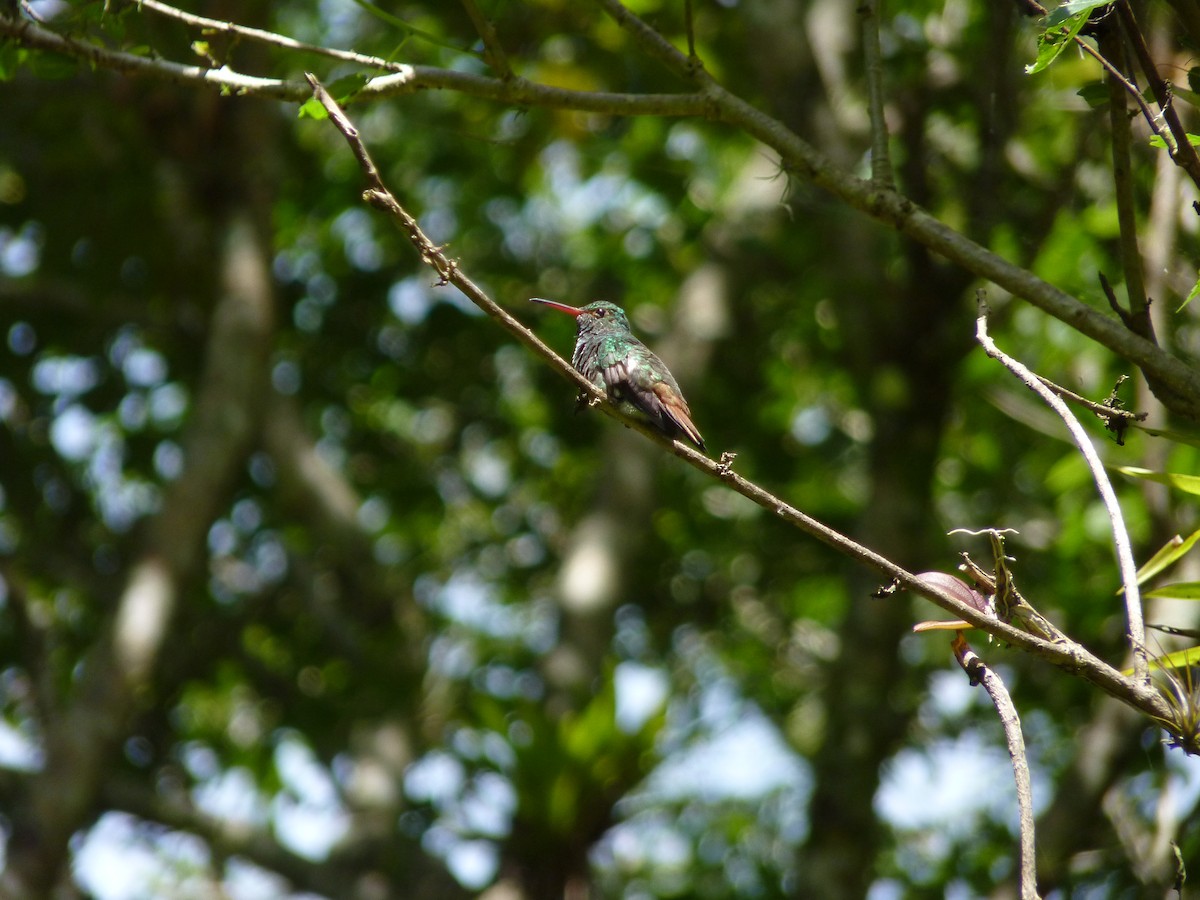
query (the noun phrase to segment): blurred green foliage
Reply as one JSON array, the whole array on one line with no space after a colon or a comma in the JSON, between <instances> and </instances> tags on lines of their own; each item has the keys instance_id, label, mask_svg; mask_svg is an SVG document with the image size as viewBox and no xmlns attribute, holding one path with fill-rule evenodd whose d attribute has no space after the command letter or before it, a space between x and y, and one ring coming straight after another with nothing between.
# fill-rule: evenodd
<instances>
[{"instance_id":1,"label":"blurred green foliage","mask_svg":"<svg viewBox=\"0 0 1200 900\"><path fill-rule=\"evenodd\" d=\"M207 798L236 772L254 788L251 822L293 858L287 889L328 891L313 870L358 890L373 876L394 896L443 896L447 868L470 892L505 878L536 896L693 897L805 896L806 855L840 827L804 812L813 786L845 795L864 817L896 757L966 733L1001 748L995 716L977 697L955 707L930 688L954 664L941 639L904 633L928 609L904 599L866 600L874 578L596 414L574 413L572 390L418 262L403 235L360 202L361 174L335 129L284 105L83 67L7 44L0 47L0 296L7 344L0 351L0 541L6 602L0 624L4 723L36 761L46 708L69 696L141 550L142 528L186 463L180 454L220 285L223 211L245 205L269 216L278 317L265 404L294 406L314 455L357 500L353 523L325 523L263 442L246 459L176 616L152 691L141 702L111 776L138 787L142 820L183 796L218 818L232 807ZM971 343L976 280L819 193L746 137L716 123L504 106L446 90L348 106L389 187L475 281L566 356L573 327L525 303L532 296L619 301L650 346L666 347L713 454L736 450L736 469L814 516L915 568L952 571L963 548L985 561L985 547L945 537L950 528L1015 527L1012 567L1027 598L1100 655L1120 663L1124 630L1108 526L1085 469L1057 422ZM1097 77L1096 65L1066 55L1031 78L1036 28L1004 5L914 2L886 12L881 37L899 187L933 214L1068 292L1103 306L1096 272L1120 273L1105 118L1074 93ZM860 173L870 146L854 12L829 3L695 3L695 45L707 71ZM844 835L876 896L983 895L1014 872L1012 788L1002 765L958 802L970 819ZM682 88L593 5L532 0L484 4L517 71L540 84L654 93ZM246 24L408 63L485 74L479 41L460 5L289 2L239 8ZM197 50L245 71L299 80L307 68L332 85L364 74L348 64L206 36L128 3L57 8L52 27L137 53L198 63ZM982 641L1032 726L1039 809L1069 802L1076 735L1098 712L1089 686ZM1039 373L1097 400L1131 367L1057 321L992 290L993 335ZM726 787L755 757L731 754L680 793L654 789L683 756L757 715L771 724L792 761L748 797ZM1160 750L1149 722L1125 723L1122 760L1102 792L1131 798L1130 824L1149 828L1165 781L1185 780L1179 820L1194 810L1196 770ZM1086 865L1053 869L1053 885L1124 896L1142 877L1110 827L1063 841ZM1187 499L1130 479L1117 483L1141 561L1196 517ZM572 608L566 579L598 516L617 584L596 610ZM1195 473L1196 448L1132 433L1122 448L1092 424L1110 463ZM162 855L182 886L236 877L229 856L272 869L270 856L211 840L205 866ZM1174 310L1194 279L1195 228L1174 232L1160 304ZM685 46L683 4L628 4L677 46ZM288 831L290 803L316 803L324 818L306 851ZM1137 193L1149 209L1158 152L1142 141L1135 153ZM1166 344L1195 348L1194 309L1169 322ZM308 750L321 777L288 771L281 747ZM827 759L842 752L867 760L845 785ZM658 692L661 702L630 724L621 709ZM652 677L624 690L616 673L636 664ZM1191 824L1178 837L1194 863L1200 838ZM1128 388L1130 407L1156 406L1143 389ZM101 796L94 816L124 807Z\"/></svg>"}]
</instances>

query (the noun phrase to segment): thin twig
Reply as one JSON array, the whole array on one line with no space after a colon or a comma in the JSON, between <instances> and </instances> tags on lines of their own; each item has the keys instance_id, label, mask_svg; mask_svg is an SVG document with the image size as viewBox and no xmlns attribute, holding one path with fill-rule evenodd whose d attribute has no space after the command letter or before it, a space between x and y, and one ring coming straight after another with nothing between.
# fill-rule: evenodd
<instances>
[{"instance_id":1,"label":"thin twig","mask_svg":"<svg viewBox=\"0 0 1200 900\"><path fill-rule=\"evenodd\" d=\"M1173 141L1166 141L1172 158L1184 169L1196 184L1200 187L1200 158L1173 105L1168 84L1161 78L1128 0L1119 0L1115 5L1122 28L1129 39L1140 67L1145 75L1170 131Z\"/></svg>"},{"instance_id":2,"label":"thin twig","mask_svg":"<svg viewBox=\"0 0 1200 900\"><path fill-rule=\"evenodd\" d=\"M688 49L688 55L691 60L696 61L697 57L695 49L694 19L693 8L693 0L685 0L685 27Z\"/></svg>"},{"instance_id":3,"label":"thin twig","mask_svg":"<svg viewBox=\"0 0 1200 900\"><path fill-rule=\"evenodd\" d=\"M502 81L508 81L513 78L513 72L506 53L491 20L483 13L475 0L460 0L482 41L484 59Z\"/></svg>"},{"instance_id":4,"label":"thin twig","mask_svg":"<svg viewBox=\"0 0 1200 900\"><path fill-rule=\"evenodd\" d=\"M33 21L43 24L46 22L45 18L36 10L32 6L30 0L19 0L18 7L23 14Z\"/></svg>"},{"instance_id":5,"label":"thin twig","mask_svg":"<svg viewBox=\"0 0 1200 900\"><path fill-rule=\"evenodd\" d=\"M1141 684L1149 686L1150 682L1142 609L1131 545L1121 509L1104 467L1086 432L1067 406L1055 393L1042 384L1038 376L1017 360L1000 350L987 332L986 306L981 301L981 312L977 319L977 339L988 355L999 361L1033 391L1062 418L1088 466L1110 519L1113 533L1113 541L1124 589L1128 634L1134 659L1134 677Z\"/></svg>"},{"instance_id":6,"label":"thin twig","mask_svg":"<svg viewBox=\"0 0 1200 900\"><path fill-rule=\"evenodd\" d=\"M1163 139L1172 155L1175 141L1170 132L1164 128L1151 108L1142 96L1138 88L1114 65L1101 53L1087 41L1076 35L1075 42L1080 48L1097 60L1108 73L1115 80L1135 99L1143 116L1154 133Z\"/></svg>"},{"instance_id":7,"label":"thin twig","mask_svg":"<svg viewBox=\"0 0 1200 900\"><path fill-rule=\"evenodd\" d=\"M315 94L354 151L369 183L363 199L397 218L424 262L435 269L444 283L455 285L466 297L598 403L597 407L605 414L640 433L774 515L842 553L884 574L910 591L925 596L941 608L1009 644L1025 650L1084 679L1148 715L1166 719L1171 713L1159 692L1126 677L1075 642L1046 640L988 615L820 522L733 471L729 459L712 460L679 441L668 440L644 423L621 413L594 385L483 292L441 248L431 242L415 221L381 182L379 174L351 121L311 73L308 78Z\"/></svg>"},{"instance_id":8,"label":"thin twig","mask_svg":"<svg viewBox=\"0 0 1200 900\"><path fill-rule=\"evenodd\" d=\"M1112 168L1117 207L1119 231L1119 246L1128 299L1128 317L1125 321L1145 338L1154 340L1149 318L1141 253L1138 245L1137 214L1132 171L1132 138L1129 118L1126 114L1125 92L1119 79L1110 73L1107 83L1109 98L1109 116L1112 139ZM1101 46L1116 68L1124 67L1124 55L1119 31L1106 27L1101 34Z\"/></svg>"},{"instance_id":9,"label":"thin twig","mask_svg":"<svg viewBox=\"0 0 1200 900\"><path fill-rule=\"evenodd\" d=\"M660 33L631 11L618 0L595 0L614 20L619 26L628 31L642 48L650 55L658 59L672 71L685 79L696 80L706 83L712 81L700 66L693 65L694 56L686 56L677 49Z\"/></svg>"},{"instance_id":10,"label":"thin twig","mask_svg":"<svg viewBox=\"0 0 1200 900\"><path fill-rule=\"evenodd\" d=\"M142 56L108 49L92 43L61 35L30 20L9 18L0 13L0 36L12 38L26 47L58 54L87 63L91 67L103 68L131 75L152 75L180 83L205 84L233 94L249 94L276 99L297 101L305 95L301 84L275 79L244 75L226 67L216 69L205 66L189 65L150 56Z\"/></svg>"},{"instance_id":11,"label":"thin twig","mask_svg":"<svg viewBox=\"0 0 1200 900\"><path fill-rule=\"evenodd\" d=\"M242 25L229 21L205 17L184 11L157 0L131 0L130 5L156 13L214 33L235 35L253 41L289 50L317 55L357 64L369 68L376 68L391 71L403 71L404 64L378 57L340 49L310 44L270 31Z\"/></svg>"},{"instance_id":12,"label":"thin twig","mask_svg":"<svg viewBox=\"0 0 1200 900\"><path fill-rule=\"evenodd\" d=\"M1121 305L1106 275L1101 271L1097 273L1102 290L1110 308L1125 324L1129 329L1133 327L1130 313Z\"/></svg>"},{"instance_id":13,"label":"thin twig","mask_svg":"<svg viewBox=\"0 0 1200 900\"><path fill-rule=\"evenodd\" d=\"M871 164L873 184L878 187L894 187L894 181L889 148L889 136L884 107L883 73L882 53L880 44L879 21L882 0L863 0L858 10L861 21L865 72L868 90L868 106L872 139Z\"/></svg>"},{"instance_id":14,"label":"thin twig","mask_svg":"<svg viewBox=\"0 0 1200 900\"><path fill-rule=\"evenodd\" d=\"M1019 880L1021 900L1037 900L1035 823L1032 798L1032 784L1019 716L1005 685L993 668L985 664L959 633L952 644L956 658L973 683L982 685L994 704L1004 731L1014 776L1019 813Z\"/></svg>"},{"instance_id":15,"label":"thin twig","mask_svg":"<svg viewBox=\"0 0 1200 900\"><path fill-rule=\"evenodd\" d=\"M1040 382L1052 391L1062 397L1084 407L1106 422L1114 420L1143 421L1148 417L1148 413L1144 412L1136 413L1130 410L1121 409L1096 402L1073 392L1040 375L1036 375Z\"/></svg>"}]
</instances>

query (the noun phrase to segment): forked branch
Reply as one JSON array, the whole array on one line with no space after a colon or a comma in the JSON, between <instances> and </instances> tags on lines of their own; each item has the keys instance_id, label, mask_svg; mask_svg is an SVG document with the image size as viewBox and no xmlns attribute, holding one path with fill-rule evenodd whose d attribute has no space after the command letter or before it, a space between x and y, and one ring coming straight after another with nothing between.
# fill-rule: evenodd
<instances>
[{"instance_id":1,"label":"forked branch","mask_svg":"<svg viewBox=\"0 0 1200 900\"><path fill-rule=\"evenodd\" d=\"M1017 360L1000 350L987 332L986 306L981 297L981 312L977 320L977 339L989 356L998 360L1044 401L1065 423L1092 475L1110 520L1126 605L1127 631L1134 662L1134 677L1141 684L1149 688L1150 682L1144 623L1137 577L1137 570L1122 511L1103 464L1085 430L1061 398L1043 384L1041 379Z\"/></svg>"}]
</instances>

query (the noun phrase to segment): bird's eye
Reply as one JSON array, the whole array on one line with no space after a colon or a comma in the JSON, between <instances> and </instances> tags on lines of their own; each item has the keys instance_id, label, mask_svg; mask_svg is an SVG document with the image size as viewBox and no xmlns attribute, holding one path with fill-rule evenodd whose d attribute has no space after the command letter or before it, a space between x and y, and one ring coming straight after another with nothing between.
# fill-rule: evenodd
<instances>
[{"instance_id":1,"label":"bird's eye","mask_svg":"<svg viewBox=\"0 0 1200 900\"><path fill-rule=\"evenodd\" d=\"M607 310L603 309L596 310L596 317L603 318L607 314Z\"/></svg>"}]
</instances>

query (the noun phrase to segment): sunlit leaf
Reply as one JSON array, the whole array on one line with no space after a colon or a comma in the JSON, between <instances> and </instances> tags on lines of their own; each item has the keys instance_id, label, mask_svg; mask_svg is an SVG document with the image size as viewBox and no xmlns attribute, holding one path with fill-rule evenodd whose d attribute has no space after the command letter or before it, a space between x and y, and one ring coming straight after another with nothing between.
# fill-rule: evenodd
<instances>
[{"instance_id":1,"label":"sunlit leaf","mask_svg":"<svg viewBox=\"0 0 1200 900\"><path fill-rule=\"evenodd\" d=\"M1129 476L1159 483L1181 490L1188 493L1200 495L1200 476L1166 472L1158 472L1136 467L1118 467L1118 471Z\"/></svg>"},{"instance_id":2,"label":"sunlit leaf","mask_svg":"<svg viewBox=\"0 0 1200 900\"><path fill-rule=\"evenodd\" d=\"M1200 582L1182 582L1163 586L1144 593L1143 596L1148 598L1200 600Z\"/></svg>"},{"instance_id":3,"label":"sunlit leaf","mask_svg":"<svg viewBox=\"0 0 1200 900\"><path fill-rule=\"evenodd\" d=\"M317 120L322 120L328 118L328 113L325 107L315 97L311 97L300 106L298 113L298 118L311 118Z\"/></svg>"},{"instance_id":4,"label":"sunlit leaf","mask_svg":"<svg viewBox=\"0 0 1200 900\"><path fill-rule=\"evenodd\" d=\"M1150 660L1150 669L1155 670L1163 670L1189 668L1200 663L1200 645L1173 652ZM1129 676L1133 674L1133 668L1124 669L1122 674Z\"/></svg>"},{"instance_id":5,"label":"sunlit leaf","mask_svg":"<svg viewBox=\"0 0 1200 900\"><path fill-rule=\"evenodd\" d=\"M1196 297L1200 294L1200 277L1195 284L1181 305L1177 308L1176 312L1180 312Z\"/></svg>"},{"instance_id":6,"label":"sunlit leaf","mask_svg":"<svg viewBox=\"0 0 1200 900\"><path fill-rule=\"evenodd\" d=\"M1164 139L1161 135L1156 134L1149 137L1149 144L1155 148L1165 149L1167 145ZM1194 146L1200 146L1200 135L1189 133L1187 134L1188 142Z\"/></svg>"},{"instance_id":7,"label":"sunlit leaf","mask_svg":"<svg viewBox=\"0 0 1200 900\"><path fill-rule=\"evenodd\" d=\"M1090 14L1092 10L1109 5L1112 0L1070 0L1051 11L1047 16L1045 22L1047 26L1057 25L1079 15Z\"/></svg>"},{"instance_id":8,"label":"sunlit leaf","mask_svg":"<svg viewBox=\"0 0 1200 900\"><path fill-rule=\"evenodd\" d=\"M1039 35L1036 62L1026 67L1026 74L1037 74L1051 65L1067 45L1073 41L1088 18L1090 9L1068 16L1059 16L1065 7L1061 7L1048 17L1048 25Z\"/></svg>"},{"instance_id":9,"label":"sunlit leaf","mask_svg":"<svg viewBox=\"0 0 1200 900\"><path fill-rule=\"evenodd\" d=\"M1200 531L1196 531L1185 539L1177 535L1160 548L1147 562L1140 567L1137 573L1137 584L1143 584L1150 579L1170 566L1189 551L1200 538Z\"/></svg>"}]
</instances>

